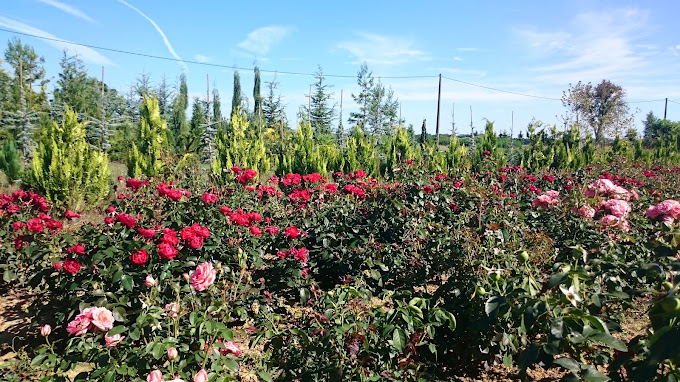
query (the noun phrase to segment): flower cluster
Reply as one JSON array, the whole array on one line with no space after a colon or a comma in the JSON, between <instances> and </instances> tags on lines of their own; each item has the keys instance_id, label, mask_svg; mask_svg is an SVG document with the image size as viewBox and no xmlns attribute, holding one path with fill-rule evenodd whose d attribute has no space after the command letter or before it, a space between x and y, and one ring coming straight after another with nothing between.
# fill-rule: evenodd
<instances>
[{"instance_id":1,"label":"flower cluster","mask_svg":"<svg viewBox=\"0 0 680 382\"><path fill-rule=\"evenodd\" d=\"M559 191L551 190L541 195L534 199L532 203L532 207L537 208L547 209L551 206L555 206L560 201L556 198L559 196Z\"/></svg>"},{"instance_id":2,"label":"flower cluster","mask_svg":"<svg viewBox=\"0 0 680 382\"><path fill-rule=\"evenodd\" d=\"M180 232L181 238L186 242L188 246L194 249L200 249L203 244L203 240L209 238L210 234L209 229L198 224L194 222L191 226L183 228Z\"/></svg>"},{"instance_id":3,"label":"flower cluster","mask_svg":"<svg viewBox=\"0 0 680 382\"><path fill-rule=\"evenodd\" d=\"M98 331L105 332L113 328L114 321L114 317L111 311L103 307L88 307L83 310L68 324L66 329L69 335L74 336L82 335L90 331Z\"/></svg>"},{"instance_id":4,"label":"flower cluster","mask_svg":"<svg viewBox=\"0 0 680 382\"><path fill-rule=\"evenodd\" d=\"M646 212L646 215L650 218L654 220L672 223L680 217L680 202L675 200L669 199L661 202L654 206L649 207Z\"/></svg>"}]
</instances>

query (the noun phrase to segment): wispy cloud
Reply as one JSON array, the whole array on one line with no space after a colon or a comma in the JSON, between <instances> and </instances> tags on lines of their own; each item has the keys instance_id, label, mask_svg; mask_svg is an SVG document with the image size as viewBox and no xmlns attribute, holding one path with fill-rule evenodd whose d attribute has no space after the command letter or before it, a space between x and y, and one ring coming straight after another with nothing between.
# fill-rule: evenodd
<instances>
[{"instance_id":1,"label":"wispy cloud","mask_svg":"<svg viewBox=\"0 0 680 382\"><path fill-rule=\"evenodd\" d=\"M652 46L638 43L649 31L647 24L648 12L628 8L598 12L591 12L578 15L563 30L551 31L540 31L533 29L522 29L516 30L519 39L539 65L534 68L538 80L556 83L575 82L579 80L590 81L598 81L604 78L619 79L632 78L646 72L658 50Z\"/></svg>"},{"instance_id":2,"label":"wispy cloud","mask_svg":"<svg viewBox=\"0 0 680 382\"><path fill-rule=\"evenodd\" d=\"M271 26L261 27L249 33L248 34L246 39L238 44L239 47L252 53L262 56L266 55L273 46L281 41L294 30L294 27L288 26L281 26L273 25Z\"/></svg>"},{"instance_id":3,"label":"wispy cloud","mask_svg":"<svg viewBox=\"0 0 680 382\"><path fill-rule=\"evenodd\" d=\"M127 2L123 0L117 0L122 4L130 8L135 11L149 21L154 27L161 36L163 40L165 45L172 56L178 60L184 71L188 68L182 59L175 51L164 32L158 25L157 23L145 14L140 10Z\"/></svg>"},{"instance_id":4,"label":"wispy cloud","mask_svg":"<svg viewBox=\"0 0 680 382\"><path fill-rule=\"evenodd\" d=\"M113 63L106 57L91 48L73 44L52 34L45 31L6 17L0 16L0 26L9 29L46 39L44 42L60 50L67 50L72 53L76 54L85 62L101 65L113 65ZM55 41L54 39L59 40L63 41Z\"/></svg>"},{"instance_id":5,"label":"wispy cloud","mask_svg":"<svg viewBox=\"0 0 680 382\"><path fill-rule=\"evenodd\" d=\"M49 5L78 18L82 19L91 23L95 23L95 20L80 10L70 5L62 3L58 1L54 0L37 0L44 4Z\"/></svg>"},{"instance_id":6,"label":"wispy cloud","mask_svg":"<svg viewBox=\"0 0 680 382\"><path fill-rule=\"evenodd\" d=\"M207 63L211 61L211 57L206 56L201 54L196 54L195 56L194 54L194 59L199 62L203 63Z\"/></svg>"},{"instance_id":7,"label":"wispy cloud","mask_svg":"<svg viewBox=\"0 0 680 382\"><path fill-rule=\"evenodd\" d=\"M414 42L408 39L400 37L380 35L361 32L357 32L357 39L347 41L343 41L337 44L338 48L348 51L359 62L366 62L370 64L375 64L396 65L415 60L424 61L430 60L429 55L422 51L414 48Z\"/></svg>"}]
</instances>

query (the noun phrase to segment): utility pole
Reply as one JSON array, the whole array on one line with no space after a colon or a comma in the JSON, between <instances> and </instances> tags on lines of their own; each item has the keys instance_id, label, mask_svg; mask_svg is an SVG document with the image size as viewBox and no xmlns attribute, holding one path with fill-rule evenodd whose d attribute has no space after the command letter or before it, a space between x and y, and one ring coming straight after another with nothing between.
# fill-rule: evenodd
<instances>
[{"instance_id":1,"label":"utility pole","mask_svg":"<svg viewBox=\"0 0 680 382\"><path fill-rule=\"evenodd\" d=\"M452 126L451 141L456 136L455 125L455 103L453 103L452 108Z\"/></svg>"},{"instance_id":2,"label":"utility pole","mask_svg":"<svg viewBox=\"0 0 680 382\"><path fill-rule=\"evenodd\" d=\"M440 123L440 114L441 92L441 88L442 76L440 72L439 76L438 95L437 110L436 131L436 143L437 151L439 148L439 143L440 127L439 129Z\"/></svg>"},{"instance_id":3,"label":"utility pole","mask_svg":"<svg viewBox=\"0 0 680 382\"><path fill-rule=\"evenodd\" d=\"M206 94L207 98L206 99L206 110L207 122L207 126L210 126L210 91L209 78L209 74L206 74L207 91Z\"/></svg>"},{"instance_id":4,"label":"utility pole","mask_svg":"<svg viewBox=\"0 0 680 382\"><path fill-rule=\"evenodd\" d=\"M511 146L510 151L510 157L512 158L513 153L514 149L514 140L513 136L514 132L514 111L512 111L511 118L511 127L510 142Z\"/></svg>"},{"instance_id":5,"label":"utility pole","mask_svg":"<svg viewBox=\"0 0 680 382\"><path fill-rule=\"evenodd\" d=\"M471 137L472 143L471 141L471 146L474 151L475 147L475 140L473 123L472 108L470 104L470 112L471 120L470 124L471 130Z\"/></svg>"},{"instance_id":6,"label":"utility pole","mask_svg":"<svg viewBox=\"0 0 680 382\"><path fill-rule=\"evenodd\" d=\"M666 120L667 112L667 110L668 98L665 98L664 116L664 120Z\"/></svg>"}]
</instances>

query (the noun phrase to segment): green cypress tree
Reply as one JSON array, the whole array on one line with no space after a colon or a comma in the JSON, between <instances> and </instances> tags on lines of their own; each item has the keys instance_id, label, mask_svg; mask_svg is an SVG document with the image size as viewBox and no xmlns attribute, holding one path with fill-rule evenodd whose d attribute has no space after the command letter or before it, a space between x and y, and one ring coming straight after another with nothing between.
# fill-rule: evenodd
<instances>
[{"instance_id":1,"label":"green cypress tree","mask_svg":"<svg viewBox=\"0 0 680 382\"><path fill-rule=\"evenodd\" d=\"M233 87L232 106L231 114L233 115L235 111L239 110L240 113L241 109L242 99L241 93L240 74L235 69L234 74L234 83Z\"/></svg>"},{"instance_id":2,"label":"green cypress tree","mask_svg":"<svg viewBox=\"0 0 680 382\"><path fill-rule=\"evenodd\" d=\"M144 96L140 109L139 147L136 143L133 143L128 156L128 175L132 177L147 176L155 176L162 170L163 166L162 155L168 150L167 131L167 122L161 118L157 98Z\"/></svg>"},{"instance_id":3,"label":"green cypress tree","mask_svg":"<svg viewBox=\"0 0 680 382\"><path fill-rule=\"evenodd\" d=\"M90 148L85 138L85 122L78 122L78 114L66 106L62 123L53 122L45 127L31 163L30 183L59 209L64 209L68 208L78 210L88 206L93 206L107 195L110 189L110 171L106 154Z\"/></svg>"},{"instance_id":4,"label":"green cypress tree","mask_svg":"<svg viewBox=\"0 0 680 382\"><path fill-rule=\"evenodd\" d=\"M5 173L6 177L9 182L14 181L20 179L21 171L21 165L19 159L19 153L16 147L16 143L12 139L8 139L3 143L2 148L0 152L0 169Z\"/></svg>"},{"instance_id":5,"label":"green cypress tree","mask_svg":"<svg viewBox=\"0 0 680 382\"><path fill-rule=\"evenodd\" d=\"M185 147L183 137L188 136L189 126L187 122L186 111L188 104L188 89L185 74L181 74L180 79L179 90L173 101L171 118L170 123L170 132L174 139L177 149L181 151L185 151Z\"/></svg>"},{"instance_id":6,"label":"green cypress tree","mask_svg":"<svg viewBox=\"0 0 680 382\"><path fill-rule=\"evenodd\" d=\"M253 114L254 118L259 126L262 122L262 99L260 91L261 86L261 82L260 73L259 67L255 66L254 71L254 86L253 91L254 109Z\"/></svg>"}]
</instances>

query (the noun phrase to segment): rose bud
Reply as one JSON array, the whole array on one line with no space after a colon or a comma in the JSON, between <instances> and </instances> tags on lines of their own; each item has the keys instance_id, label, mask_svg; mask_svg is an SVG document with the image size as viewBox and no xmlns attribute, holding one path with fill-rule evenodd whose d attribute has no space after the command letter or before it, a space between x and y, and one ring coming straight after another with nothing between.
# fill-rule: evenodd
<instances>
[{"instance_id":1,"label":"rose bud","mask_svg":"<svg viewBox=\"0 0 680 382\"><path fill-rule=\"evenodd\" d=\"M178 355L178 352L176 348L174 347L170 347L167 351L168 359L171 360L171 361L176 359Z\"/></svg>"},{"instance_id":2,"label":"rose bud","mask_svg":"<svg viewBox=\"0 0 680 382\"><path fill-rule=\"evenodd\" d=\"M46 324L41 327L41 335L45 337L47 337L51 332L51 326L48 324Z\"/></svg>"}]
</instances>

